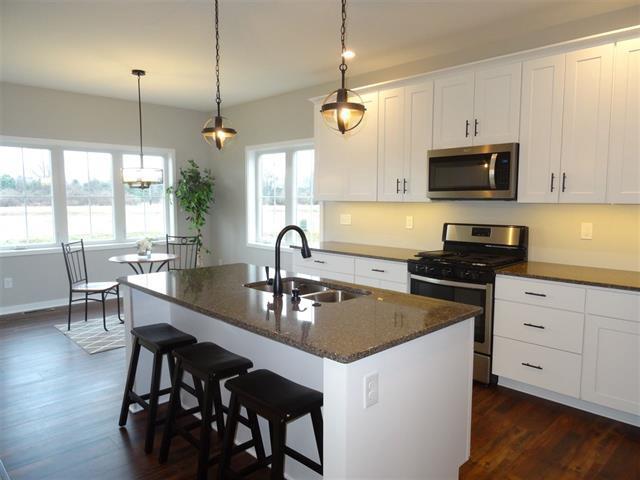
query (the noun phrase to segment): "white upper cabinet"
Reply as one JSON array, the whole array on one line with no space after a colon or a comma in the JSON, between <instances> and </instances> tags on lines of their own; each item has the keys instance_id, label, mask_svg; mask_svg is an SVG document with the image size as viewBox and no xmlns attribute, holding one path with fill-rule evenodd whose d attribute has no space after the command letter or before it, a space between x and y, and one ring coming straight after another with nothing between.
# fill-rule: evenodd
<instances>
[{"instance_id":1,"label":"white upper cabinet","mask_svg":"<svg viewBox=\"0 0 640 480\"><path fill-rule=\"evenodd\" d=\"M433 142L434 148L446 148L495 143L518 142L521 80L521 62L487 69L450 76L435 81Z\"/></svg>"},{"instance_id":2,"label":"white upper cabinet","mask_svg":"<svg viewBox=\"0 0 640 480\"><path fill-rule=\"evenodd\" d=\"M426 196L427 186L427 152L431 148L433 103L433 81L406 87L381 91L379 95L378 148L378 201L408 201L415 202L428 201Z\"/></svg>"},{"instance_id":3,"label":"white upper cabinet","mask_svg":"<svg viewBox=\"0 0 640 480\"><path fill-rule=\"evenodd\" d=\"M472 132L474 89L474 72L469 72L436 80L435 83L433 127L433 148L446 148L466 146L472 145L473 137Z\"/></svg>"},{"instance_id":4,"label":"white upper cabinet","mask_svg":"<svg viewBox=\"0 0 640 480\"><path fill-rule=\"evenodd\" d=\"M611 121L611 133L609 147L609 152L607 202L616 203L640 203L640 38L616 43L615 54L613 85L613 95Z\"/></svg>"},{"instance_id":5,"label":"white upper cabinet","mask_svg":"<svg viewBox=\"0 0 640 480\"><path fill-rule=\"evenodd\" d=\"M473 140L473 145L479 145L516 142L519 136L521 77L521 62L476 72L475 77Z\"/></svg>"},{"instance_id":6,"label":"white upper cabinet","mask_svg":"<svg viewBox=\"0 0 640 480\"><path fill-rule=\"evenodd\" d=\"M405 88L399 88L379 92L378 125L378 201L401 201L406 187L406 180L404 174L404 161L405 149L404 144L405 138L404 134L405 122Z\"/></svg>"},{"instance_id":7,"label":"white upper cabinet","mask_svg":"<svg viewBox=\"0 0 640 480\"><path fill-rule=\"evenodd\" d=\"M547 203L554 203L558 201L562 135L563 100L565 69L565 54L523 62L523 68L521 116L520 129L519 174L518 202Z\"/></svg>"},{"instance_id":8,"label":"white upper cabinet","mask_svg":"<svg viewBox=\"0 0 640 480\"><path fill-rule=\"evenodd\" d=\"M377 197L377 157L378 135L378 91L362 95L363 101L367 110L361 123L356 129L349 133L343 135L333 130L326 125L321 117L319 104L314 105L314 118L316 158L315 177L315 196L316 200L339 201L375 201Z\"/></svg>"},{"instance_id":9,"label":"white upper cabinet","mask_svg":"<svg viewBox=\"0 0 640 480\"><path fill-rule=\"evenodd\" d=\"M560 201L567 203L601 203L605 202L607 164L609 143L613 64L613 45L609 44L569 53L566 57L563 127L562 128L561 183Z\"/></svg>"},{"instance_id":10,"label":"white upper cabinet","mask_svg":"<svg viewBox=\"0 0 640 480\"><path fill-rule=\"evenodd\" d=\"M405 153L404 176L407 181L404 201L417 202L427 201L427 153L432 147L433 115L433 97L434 85L432 81L406 87L405 92Z\"/></svg>"}]
</instances>

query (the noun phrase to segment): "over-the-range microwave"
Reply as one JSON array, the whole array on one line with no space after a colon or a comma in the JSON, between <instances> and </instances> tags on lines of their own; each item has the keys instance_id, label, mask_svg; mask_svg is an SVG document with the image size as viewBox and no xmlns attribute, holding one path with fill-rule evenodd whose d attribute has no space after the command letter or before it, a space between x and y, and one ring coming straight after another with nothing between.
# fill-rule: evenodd
<instances>
[{"instance_id":1,"label":"over-the-range microwave","mask_svg":"<svg viewBox=\"0 0 640 480\"><path fill-rule=\"evenodd\" d=\"M432 150L428 151L428 186L427 197L432 199L449 200L515 200L517 197L518 143L499 144Z\"/></svg>"}]
</instances>

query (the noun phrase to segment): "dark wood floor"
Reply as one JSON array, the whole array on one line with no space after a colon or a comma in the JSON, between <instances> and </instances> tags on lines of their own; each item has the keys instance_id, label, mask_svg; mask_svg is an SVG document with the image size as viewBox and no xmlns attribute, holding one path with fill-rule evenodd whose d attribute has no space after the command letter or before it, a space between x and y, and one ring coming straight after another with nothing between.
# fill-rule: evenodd
<instances>
[{"instance_id":1,"label":"dark wood floor","mask_svg":"<svg viewBox=\"0 0 640 480\"><path fill-rule=\"evenodd\" d=\"M0 318L0 457L13 480L138 479L193 480L195 471L195 450L180 439L175 440L168 465L160 466L155 457L143 454L144 414L131 416L127 429L119 429L117 425L125 368L122 349L89 356L51 326L65 321L64 313L58 311ZM474 386L472 458L461 470L461 479L609 479L640 480L640 429L503 388ZM266 472L258 472L252 479L268 478ZM238 458L237 463L242 465L247 458Z\"/></svg>"}]
</instances>

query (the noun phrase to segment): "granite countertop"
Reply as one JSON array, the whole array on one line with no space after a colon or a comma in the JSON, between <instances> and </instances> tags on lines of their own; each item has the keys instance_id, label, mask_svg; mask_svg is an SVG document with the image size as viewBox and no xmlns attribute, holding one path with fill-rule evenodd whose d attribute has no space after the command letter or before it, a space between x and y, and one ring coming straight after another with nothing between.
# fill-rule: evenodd
<instances>
[{"instance_id":1,"label":"granite countertop","mask_svg":"<svg viewBox=\"0 0 640 480\"><path fill-rule=\"evenodd\" d=\"M341 303L324 303L314 308L310 300L302 299L296 312L287 294L276 304L272 294L243 286L247 283L265 280L264 269L255 265L232 264L221 266L129 276L118 279L122 284L185 307L315 355L344 363L349 363L475 316L483 311L479 307L367 287L329 280L327 282L338 286L365 289L372 293ZM299 277L317 279L309 276L295 275ZM283 273L283 278L294 275Z\"/></svg>"},{"instance_id":2,"label":"granite countertop","mask_svg":"<svg viewBox=\"0 0 640 480\"><path fill-rule=\"evenodd\" d=\"M321 242L318 247L311 247L311 250L322 252L338 254L342 254L393 261L401 261L405 262L409 259L415 257L418 251L416 250L392 247L380 246L361 244L330 241ZM292 248L301 249L300 245L291 245Z\"/></svg>"},{"instance_id":3,"label":"granite countertop","mask_svg":"<svg viewBox=\"0 0 640 480\"><path fill-rule=\"evenodd\" d=\"M539 262L523 262L498 270L497 274L523 277L588 285L602 287L636 291L640 291L640 272L559 264Z\"/></svg>"}]
</instances>

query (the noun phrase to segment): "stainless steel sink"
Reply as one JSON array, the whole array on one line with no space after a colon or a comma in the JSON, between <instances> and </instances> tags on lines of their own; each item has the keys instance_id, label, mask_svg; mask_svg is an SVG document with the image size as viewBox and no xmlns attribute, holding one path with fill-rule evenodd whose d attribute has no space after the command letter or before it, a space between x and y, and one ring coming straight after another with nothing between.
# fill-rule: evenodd
<instances>
[{"instance_id":1,"label":"stainless steel sink","mask_svg":"<svg viewBox=\"0 0 640 480\"><path fill-rule=\"evenodd\" d=\"M289 277L282 279L283 294L291 295L294 289L298 290L301 298L313 301L319 303L338 303L370 294L372 292L361 290L344 288L328 283L293 277ZM267 292L273 292L273 285L265 281L244 284L245 287Z\"/></svg>"}]
</instances>

